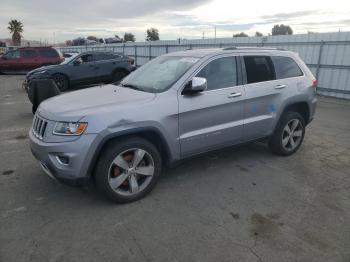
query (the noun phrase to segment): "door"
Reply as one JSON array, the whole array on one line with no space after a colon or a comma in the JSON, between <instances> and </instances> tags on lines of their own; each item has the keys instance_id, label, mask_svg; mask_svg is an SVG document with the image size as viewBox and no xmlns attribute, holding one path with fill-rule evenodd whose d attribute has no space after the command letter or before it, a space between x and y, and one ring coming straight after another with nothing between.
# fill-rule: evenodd
<instances>
[{"instance_id":1,"label":"door","mask_svg":"<svg viewBox=\"0 0 350 262\"><path fill-rule=\"evenodd\" d=\"M275 69L271 57L258 55L259 56L244 56L242 61L245 68L246 83L245 88L246 100L244 106L244 140L248 141L267 136L272 133L276 122L277 111L280 109L282 101L284 101L284 97L288 94L288 85L285 84L285 81L280 80L276 80Z\"/></svg>"},{"instance_id":2,"label":"door","mask_svg":"<svg viewBox=\"0 0 350 262\"><path fill-rule=\"evenodd\" d=\"M216 58L205 65L195 76L207 78L207 91L192 95L179 95L179 131L181 152L182 156L186 156L237 143L242 142L243 120L243 107L244 91L242 86L237 84L239 83L237 62L236 58L232 56L221 57Z\"/></svg>"},{"instance_id":3,"label":"door","mask_svg":"<svg viewBox=\"0 0 350 262\"><path fill-rule=\"evenodd\" d=\"M95 55L96 65L99 67L96 71L97 76L100 82L106 82L111 81L114 69L117 68L118 64L120 64L117 59L121 57L120 56L116 54L110 53L96 53Z\"/></svg>"},{"instance_id":4,"label":"door","mask_svg":"<svg viewBox=\"0 0 350 262\"><path fill-rule=\"evenodd\" d=\"M29 71L37 67L38 67L38 56L36 50L32 49L23 49L25 50L20 50L20 54L21 62L23 70L28 71Z\"/></svg>"},{"instance_id":5,"label":"door","mask_svg":"<svg viewBox=\"0 0 350 262\"><path fill-rule=\"evenodd\" d=\"M99 67L96 63L93 54L84 54L80 56L79 56L72 61L70 63L71 67L69 71L70 79L73 83L80 84L94 84L98 83L97 74Z\"/></svg>"},{"instance_id":6,"label":"door","mask_svg":"<svg viewBox=\"0 0 350 262\"><path fill-rule=\"evenodd\" d=\"M5 72L11 72L19 70L21 70L20 59L20 54L19 50L8 51L2 58L1 69L2 70Z\"/></svg>"}]
</instances>

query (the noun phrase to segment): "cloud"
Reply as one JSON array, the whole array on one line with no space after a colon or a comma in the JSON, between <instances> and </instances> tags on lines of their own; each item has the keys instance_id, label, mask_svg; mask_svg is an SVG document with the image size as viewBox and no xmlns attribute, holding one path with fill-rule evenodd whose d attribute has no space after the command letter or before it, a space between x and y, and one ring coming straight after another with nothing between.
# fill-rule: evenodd
<instances>
[{"instance_id":1,"label":"cloud","mask_svg":"<svg viewBox=\"0 0 350 262\"><path fill-rule=\"evenodd\" d=\"M242 32L254 34L256 30L267 34L275 24L285 23L292 26L295 33L305 32L311 28L331 31L342 27L342 30L350 29L349 17L350 13L350 5L348 0L334 0L330 2L319 2L315 9L315 5L309 1L301 0L294 0L293 5L288 6L280 4L279 0L253 1L244 1L238 4L230 0L106 0L99 1L93 0L63 0L56 2L45 0L2 0L0 5L2 13L0 17L0 38L9 37L7 26L8 21L12 19L18 19L24 23L24 37L28 39L45 39L52 41L54 36L61 41L81 36L94 35L101 37L109 37L115 34L122 35L126 32L131 32L135 34L138 41L142 41L145 37L145 30L150 27L158 27L161 39L192 38L200 38L204 31L206 36L214 36L214 26L216 27L218 37L231 37L233 33Z\"/></svg>"},{"instance_id":2,"label":"cloud","mask_svg":"<svg viewBox=\"0 0 350 262\"><path fill-rule=\"evenodd\" d=\"M100 32L104 28L117 28L122 19L124 23L139 25L137 18L143 17L162 12L187 10L206 3L210 0L139 0L135 1L127 0L106 0L102 1L90 0L63 0L54 3L46 0L1 0L1 6L2 14L0 18L0 35L7 34L6 25L10 19L18 19L24 22L25 30L24 34L42 31L46 33L49 31L61 31L67 33L75 31L80 28L90 32L96 31Z\"/></svg>"},{"instance_id":3,"label":"cloud","mask_svg":"<svg viewBox=\"0 0 350 262\"><path fill-rule=\"evenodd\" d=\"M320 10L309 10L305 11L301 11L285 13L279 13L261 16L260 18L261 18L265 20L276 19L283 20L287 20L292 18L296 18L303 17L310 15L314 15L320 12Z\"/></svg>"}]
</instances>

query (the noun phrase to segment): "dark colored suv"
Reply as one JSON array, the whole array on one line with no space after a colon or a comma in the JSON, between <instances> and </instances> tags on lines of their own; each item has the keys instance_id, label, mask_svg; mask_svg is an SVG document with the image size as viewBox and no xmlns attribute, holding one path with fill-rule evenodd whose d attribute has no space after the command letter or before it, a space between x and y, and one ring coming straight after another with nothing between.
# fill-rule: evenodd
<instances>
[{"instance_id":1,"label":"dark colored suv","mask_svg":"<svg viewBox=\"0 0 350 262\"><path fill-rule=\"evenodd\" d=\"M63 91L73 86L92 85L102 83L110 83L119 81L135 69L134 65L134 60L131 58L122 54L110 52L91 51L93 52L85 52L72 56L59 65L42 67L32 71L27 74L24 86L28 88L30 81L41 79L53 79L60 90Z\"/></svg>"},{"instance_id":2,"label":"dark colored suv","mask_svg":"<svg viewBox=\"0 0 350 262\"><path fill-rule=\"evenodd\" d=\"M24 48L17 48L19 49L9 51L3 55L0 59L0 72L6 73L19 72L26 72L42 66L49 65L60 64L64 60L60 52L55 49L51 47L26 47Z\"/></svg>"}]
</instances>

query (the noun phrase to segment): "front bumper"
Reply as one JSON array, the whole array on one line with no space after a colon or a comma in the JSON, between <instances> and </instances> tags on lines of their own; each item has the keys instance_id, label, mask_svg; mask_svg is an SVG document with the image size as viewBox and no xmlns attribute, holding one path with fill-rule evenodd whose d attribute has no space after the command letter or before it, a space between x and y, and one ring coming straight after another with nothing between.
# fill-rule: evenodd
<instances>
[{"instance_id":1,"label":"front bumper","mask_svg":"<svg viewBox=\"0 0 350 262\"><path fill-rule=\"evenodd\" d=\"M28 91L29 83L27 79L25 79L22 84L22 88L26 90L27 91Z\"/></svg>"},{"instance_id":2,"label":"front bumper","mask_svg":"<svg viewBox=\"0 0 350 262\"><path fill-rule=\"evenodd\" d=\"M54 143L44 142L33 135L32 130L29 131L30 146L33 156L38 160L43 170L50 176L55 178L60 181L70 184L79 184L88 180L90 176L89 171L89 166L92 160L93 155L100 141L98 134L86 134L73 141L67 142ZM70 160L67 163L63 163L62 158Z\"/></svg>"},{"instance_id":3,"label":"front bumper","mask_svg":"<svg viewBox=\"0 0 350 262\"><path fill-rule=\"evenodd\" d=\"M25 79L22 84L22 86L27 92L31 81L36 80L49 79L50 77L50 75L46 73L42 74L27 74Z\"/></svg>"}]
</instances>

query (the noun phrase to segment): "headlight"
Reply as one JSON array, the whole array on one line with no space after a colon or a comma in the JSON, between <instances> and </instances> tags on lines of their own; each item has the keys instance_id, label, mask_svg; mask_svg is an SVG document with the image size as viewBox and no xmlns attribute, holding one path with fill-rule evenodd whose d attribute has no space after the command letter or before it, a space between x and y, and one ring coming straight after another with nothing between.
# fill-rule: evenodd
<instances>
[{"instance_id":1,"label":"headlight","mask_svg":"<svg viewBox=\"0 0 350 262\"><path fill-rule=\"evenodd\" d=\"M85 131L88 124L89 123L71 122L56 122L54 129L53 134L58 135L65 135L80 136Z\"/></svg>"}]
</instances>

